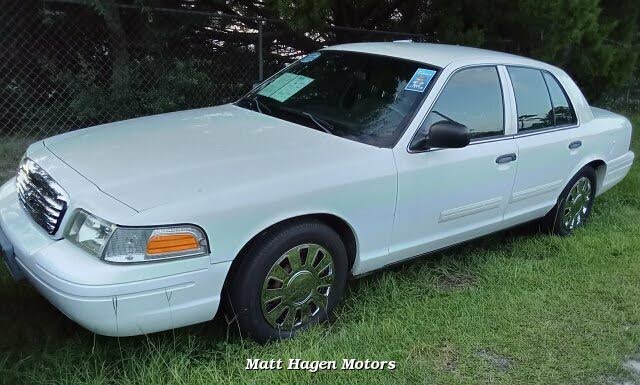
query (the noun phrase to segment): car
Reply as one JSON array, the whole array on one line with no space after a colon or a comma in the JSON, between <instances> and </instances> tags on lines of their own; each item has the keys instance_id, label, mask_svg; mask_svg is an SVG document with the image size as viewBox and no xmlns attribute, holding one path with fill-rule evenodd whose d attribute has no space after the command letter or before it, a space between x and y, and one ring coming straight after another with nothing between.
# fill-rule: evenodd
<instances>
[{"instance_id":1,"label":"car","mask_svg":"<svg viewBox=\"0 0 640 385\"><path fill-rule=\"evenodd\" d=\"M623 180L635 158L630 149L632 126L627 118L589 105L574 81L560 68L527 58L475 48L405 42L342 44L310 53L266 80L235 103L134 119L74 131L33 143L24 154L16 177L0 188L0 241L7 266L15 279L25 278L65 315L94 333L110 336L131 336L161 331L212 320L221 308L243 333L260 342L292 337L310 326L328 320L343 296L348 280L462 242L536 219L554 234L569 235L588 220L595 198Z\"/></svg>"}]
</instances>

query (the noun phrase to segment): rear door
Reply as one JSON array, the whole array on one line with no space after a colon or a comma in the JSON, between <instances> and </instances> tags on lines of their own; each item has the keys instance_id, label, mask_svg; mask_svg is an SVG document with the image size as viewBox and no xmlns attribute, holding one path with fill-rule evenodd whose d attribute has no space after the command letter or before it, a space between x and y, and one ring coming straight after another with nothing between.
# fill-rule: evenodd
<instances>
[{"instance_id":1,"label":"rear door","mask_svg":"<svg viewBox=\"0 0 640 385\"><path fill-rule=\"evenodd\" d=\"M518 168L511 196L505 214L506 225L519 223L545 215L555 204L558 197L579 160L582 144L576 115L569 99L559 83L551 73L535 68L509 66L507 70L515 96L517 119L517 133L515 137L519 155Z\"/></svg>"}]
</instances>

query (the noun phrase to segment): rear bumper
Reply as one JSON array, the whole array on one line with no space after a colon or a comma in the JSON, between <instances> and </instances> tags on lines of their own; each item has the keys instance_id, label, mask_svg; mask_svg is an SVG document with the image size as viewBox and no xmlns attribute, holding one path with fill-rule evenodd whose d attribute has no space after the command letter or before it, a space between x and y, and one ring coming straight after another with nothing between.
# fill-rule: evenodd
<instances>
[{"instance_id":1,"label":"rear bumper","mask_svg":"<svg viewBox=\"0 0 640 385\"><path fill-rule=\"evenodd\" d=\"M223 285L231 262L211 264L208 256L160 263L125 266L105 263L91 256L65 240L53 240L27 216L18 203L13 185L11 181L0 189L0 242L5 253L5 261L14 278L26 277L37 290L64 314L82 326L98 334L110 336L128 336L144 334L180 327L211 320L218 310Z\"/></svg>"}]
</instances>

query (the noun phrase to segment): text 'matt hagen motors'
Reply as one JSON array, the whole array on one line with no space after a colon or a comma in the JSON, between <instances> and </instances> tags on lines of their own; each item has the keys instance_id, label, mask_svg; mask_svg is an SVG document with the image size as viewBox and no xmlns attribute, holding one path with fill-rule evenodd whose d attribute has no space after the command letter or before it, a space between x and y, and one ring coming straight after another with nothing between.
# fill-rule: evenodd
<instances>
[{"instance_id":1,"label":"text 'matt hagen motors'","mask_svg":"<svg viewBox=\"0 0 640 385\"><path fill-rule=\"evenodd\" d=\"M286 363L281 359L276 359L266 360L249 358L247 362L245 370L303 370L311 372L317 372L321 370L395 370L397 365L396 361L363 360L353 359L342 359L341 361L331 360L324 361L322 360L305 360L297 358L288 359Z\"/></svg>"}]
</instances>

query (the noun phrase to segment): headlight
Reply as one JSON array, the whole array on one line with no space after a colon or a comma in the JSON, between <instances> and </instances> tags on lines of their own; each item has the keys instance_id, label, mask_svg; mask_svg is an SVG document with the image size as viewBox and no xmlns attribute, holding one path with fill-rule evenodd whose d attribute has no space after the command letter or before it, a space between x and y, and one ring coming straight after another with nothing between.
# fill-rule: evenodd
<instances>
[{"instance_id":1,"label":"headlight","mask_svg":"<svg viewBox=\"0 0 640 385\"><path fill-rule=\"evenodd\" d=\"M206 255L210 250L204 233L198 226L188 225L137 228L119 227L83 211L79 211L74 218L65 235L68 240L82 247L94 255L106 261L114 263L129 263L159 261L163 260Z\"/></svg>"},{"instance_id":2,"label":"headlight","mask_svg":"<svg viewBox=\"0 0 640 385\"><path fill-rule=\"evenodd\" d=\"M100 257L108 240L116 228L116 226L110 223L92 215L84 211L78 211L73 219L71 224L67 229L65 233L65 238L94 255Z\"/></svg>"}]
</instances>

